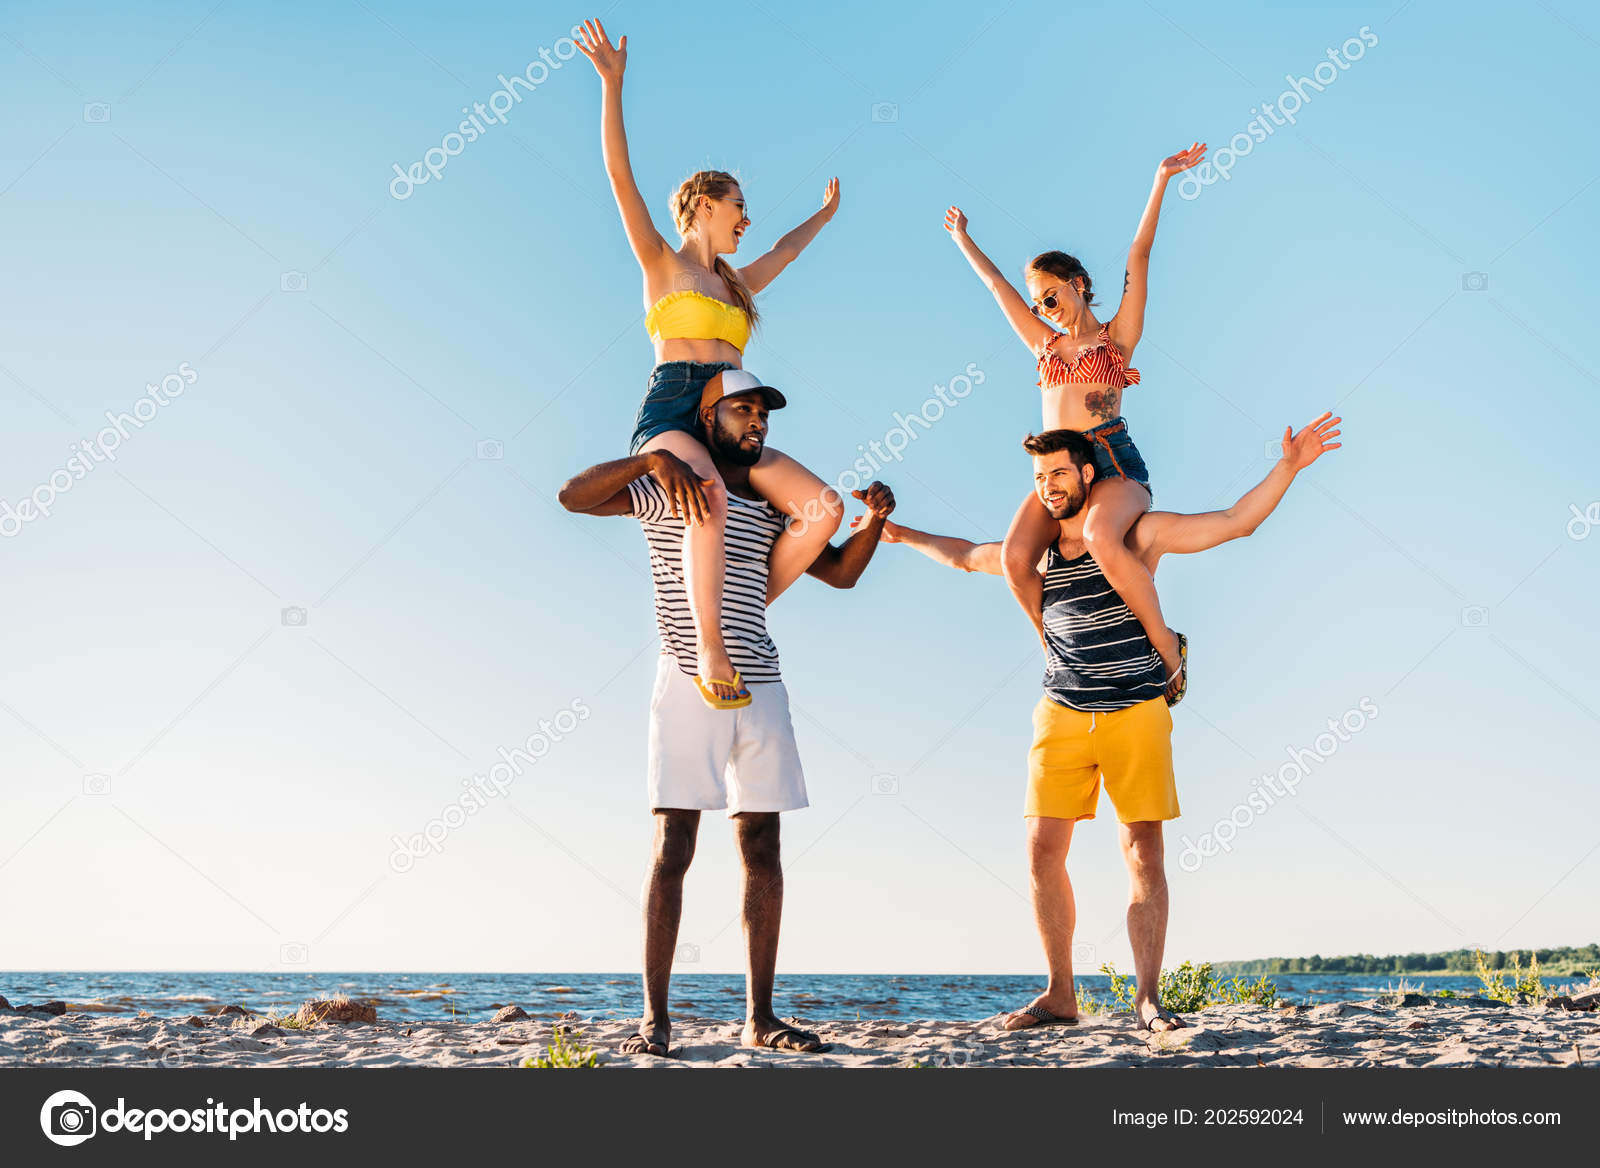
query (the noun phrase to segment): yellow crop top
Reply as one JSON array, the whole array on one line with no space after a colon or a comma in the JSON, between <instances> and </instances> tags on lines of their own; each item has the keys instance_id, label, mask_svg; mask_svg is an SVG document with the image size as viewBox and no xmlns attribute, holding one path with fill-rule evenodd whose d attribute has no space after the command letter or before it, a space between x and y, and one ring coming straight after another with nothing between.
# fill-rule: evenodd
<instances>
[{"instance_id":1,"label":"yellow crop top","mask_svg":"<svg viewBox=\"0 0 1600 1168\"><path fill-rule=\"evenodd\" d=\"M646 313L645 325L652 340L677 339L705 339L726 341L742 353L749 339L750 325L747 315L737 306L693 290L671 292L656 302Z\"/></svg>"}]
</instances>

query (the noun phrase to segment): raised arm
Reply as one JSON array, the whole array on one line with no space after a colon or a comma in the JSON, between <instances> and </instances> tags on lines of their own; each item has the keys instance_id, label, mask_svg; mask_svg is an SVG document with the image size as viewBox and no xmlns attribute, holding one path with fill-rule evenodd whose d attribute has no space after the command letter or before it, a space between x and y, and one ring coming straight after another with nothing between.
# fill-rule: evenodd
<instances>
[{"instance_id":1,"label":"raised arm","mask_svg":"<svg viewBox=\"0 0 1600 1168\"><path fill-rule=\"evenodd\" d=\"M762 291L812 242L837 211L839 200L839 181L835 176L827 183L821 208L795 228L780 238L768 252L740 269L740 275L752 294Z\"/></svg>"},{"instance_id":2,"label":"raised arm","mask_svg":"<svg viewBox=\"0 0 1600 1168\"><path fill-rule=\"evenodd\" d=\"M843 589L852 588L866 569L882 537L884 526L895 505L892 490L880 482L873 481L866 490L855 490L851 494L867 506L868 513L853 523L854 533L839 546L827 544L806 572L833 587Z\"/></svg>"},{"instance_id":3,"label":"raised arm","mask_svg":"<svg viewBox=\"0 0 1600 1168\"><path fill-rule=\"evenodd\" d=\"M1153 186L1128 254L1123 295L1116 313L1108 325L1110 336L1125 356L1130 356L1142 335L1147 297L1149 262L1166 187L1172 177L1199 164L1204 158L1207 144L1195 143L1189 148L1162 161L1158 166Z\"/></svg>"},{"instance_id":4,"label":"raised arm","mask_svg":"<svg viewBox=\"0 0 1600 1168\"><path fill-rule=\"evenodd\" d=\"M627 37L623 36L617 46L612 46L599 19L584 22L577 46L591 62L602 80L602 145L605 168L630 246L639 264L648 272L672 250L655 227L632 172L622 114L622 87L627 51Z\"/></svg>"},{"instance_id":5,"label":"raised arm","mask_svg":"<svg viewBox=\"0 0 1600 1168\"><path fill-rule=\"evenodd\" d=\"M1282 442L1282 456L1263 481L1225 510L1196 514L1150 512L1139 518L1129 536L1129 544L1152 572L1162 554L1192 554L1250 534L1275 510L1294 478L1327 451L1337 449L1343 444L1331 440L1339 436L1341 419L1326 412L1296 434L1286 427Z\"/></svg>"},{"instance_id":6,"label":"raised arm","mask_svg":"<svg viewBox=\"0 0 1600 1168\"><path fill-rule=\"evenodd\" d=\"M968 235L966 216L958 207L953 206L946 212L945 227L971 267L994 297L1003 314L1031 353L1037 353L1039 348L1053 337L1055 331L1036 317L1027 299L1006 280L998 268Z\"/></svg>"},{"instance_id":7,"label":"raised arm","mask_svg":"<svg viewBox=\"0 0 1600 1168\"><path fill-rule=\"evenodd\" d=\"M690 466L666 450L655 450L592 466L567 481L558 491L558 500L565 509L575 513L598 516L626 515L634 513L627 489L630 483L646 475L654 476L665 492L673 515L684 515L690 523L703 524L710 511L703 488L710 482L700 479Z\"/></svg>"}]
</instances>

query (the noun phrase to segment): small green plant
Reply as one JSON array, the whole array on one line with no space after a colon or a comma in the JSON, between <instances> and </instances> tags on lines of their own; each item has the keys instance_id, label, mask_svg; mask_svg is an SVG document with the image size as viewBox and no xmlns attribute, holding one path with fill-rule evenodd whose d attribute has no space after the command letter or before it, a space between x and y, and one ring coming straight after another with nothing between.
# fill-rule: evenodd
<instances>
[{"instance_id":1,"label":"small green plant","mask_svg":"<svg viewBox=\"0 0 1600 1168\"><path fill-rule=\"evenodd\" d=\"M1509 978L1504 970L1490 969L1484 953L1475 950L1476 974L1483 986L1484 997L1510 1004L1542 1001L1550 993L1542 983L1537 953L1530 953L1530 966L1524 973L1519 953L1512 953Z\"/></svg>"},{"instance_id":2,"label":"small green plant","mask_svg":"<svg viewBox=\"0 0 1600 1168\"><path fill-rule=\"evenodd\" d=\"M1100 970L1110 981L1109 990L1119 1010L1132 1012L1135 993L1135 987L1131 981L1121 975L1110 962L1101 964Z\"/></svg>"},{"instance_id":3,"label":"small green plant","mask_svg":"<svg viewBox=\"0 0 1600 1168\"><path fill-rule=\"evenodd\" d=\"M1269 1007L1277 1003L1278 989L1274 982L1264 975L1253 983L1242 977L1236 977L1227 982L1218 983L1219 1001L1223 1004L1250 1004Z\"/></svg>"},{"instance_id":4,"label":"small green plant","mask_svg":"<svg viewBox=\"0 0 1600 1168\"><path fill-rule=\"evenodd\" d=\"M1113 1012L1111 1005L1104 999L1091 992L1080 987L1075 990L1079 1016L1086 1016L1105 1015Z\"/></svg>"},{"instance_id":5,"label":"small green plant","mask_svg":"<svg viewBox=\"0 0 1600 1168\"><path fill-rule=\"evenodd\" d=\"M549 1069L590 1069L599 1067L598 1056L592 1047L569 1040L566 1033L558 1028L544 1056L530 1056L520 1065L524 1068ZM574 1032L573 1039L580 1037L582 1032Z\"/></svg>"},{"instance_id":6,"label":"small green plant","mask_svg":"<svg viewBox=\"0 0 1600 1168\"><path fill-rule=\"evenodd\" d=\"M1175 969L1161 971L1159 994L1163 1007L1178 1013L1192 1012L1213 1005L1244 1004L1271 1006L1277 1001L1278 987L1265 975L1254 982L1240 976L1224 982L1215 976L1212 964L1208 962L1197 965L1186 960ZM1118 1010L1132 1011L1136 995L1136 984L1117 971L1109 962L1101 966L1101 972L1111 980L1109 990Z\"/></svg>"},{"instance_id":7,"label":"small green plant","mask_svg":"<svg viewBox=\"0 0 1600 1168\"><path fill-rule=\"evenodd\" d=\"M1448 999L1457 997L1456 992L1448 988L1437 990L1433 995L1435 997Z\"/></svg>"}]
</instances>

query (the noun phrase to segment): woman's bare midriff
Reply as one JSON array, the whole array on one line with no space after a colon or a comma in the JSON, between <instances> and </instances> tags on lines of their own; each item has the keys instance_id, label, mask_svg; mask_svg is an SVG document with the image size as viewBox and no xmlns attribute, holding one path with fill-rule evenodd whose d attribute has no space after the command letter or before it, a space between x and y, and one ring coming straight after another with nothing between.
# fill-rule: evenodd
<instances>
[{"instance_id":1,"label":"woman's bare midriff","mask_svg":"<svg viewBox=\"0 0 1600 1168\"><path fill-rule=\"evenodd\" d=\"M654 342L657 364L672 362L693 362L702 363L725 362L741 368L741 352L730 343L722 340L677 338Z\"/></svg>"},{"instance_id":2,"label":"woman's bare midriff","mask_svg":"<svg viewBox=\"0 0 1600 1168\"><path fill-rule=\"evenodd\" d=\"M1085 431L1114 420L1120 413L1122 389L1114 386L1074 383L1062 387L1042 389L1044 428Z\"/></svg>"}]
</instances>

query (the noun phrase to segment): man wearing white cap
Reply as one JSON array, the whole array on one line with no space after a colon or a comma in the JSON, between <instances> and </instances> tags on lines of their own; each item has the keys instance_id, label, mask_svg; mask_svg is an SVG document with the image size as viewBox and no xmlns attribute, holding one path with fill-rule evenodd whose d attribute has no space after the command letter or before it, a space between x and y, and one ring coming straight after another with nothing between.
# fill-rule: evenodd
<instances>
[{"instance_id":1,"label":"man wearing white cap","mask_svg":"<svg viewBox=\"0 0 1600 1168\"><path fill-rule=\"evenodd\" d=\"M749 486L749 471L764 451L770 411L786 407L784 395L745 369L728 369L709 380L701 396L699 418L713 463L725 484L729 501L725 538L727 564L721 619L730 658L748 686L752 701L741 709L721 710L707 706L696 685L695 628L683 579L682 551L684 523L704 519L706 482L667 450L653 450L589 468L565 483L558 498L569 511L592 515L631 515L641 522L649 547L662 652L652 698L647 769L649 796L656 824L652 866L644 890L644 1011L638 1032L622 1043L622 1053L666 1056L670 1050L668 987L681 914L683 881L694 851L701 811L726 809L734 824L743 867L743 919L747 950L747 1018L742 1037L745 1045L806 1052L824 1049L820 1037L781 1022L771 1010L783 892L779 847L779 814L809 805L775 646L766 632L765 609L783 588L768 576L768 560L788 521ZM826 545L807 573L836 588L851 588L870 562L895 501L888 487L878 482L852 493L869 508L858 530L840 546Z\"/></svg>"}]
</instances>

